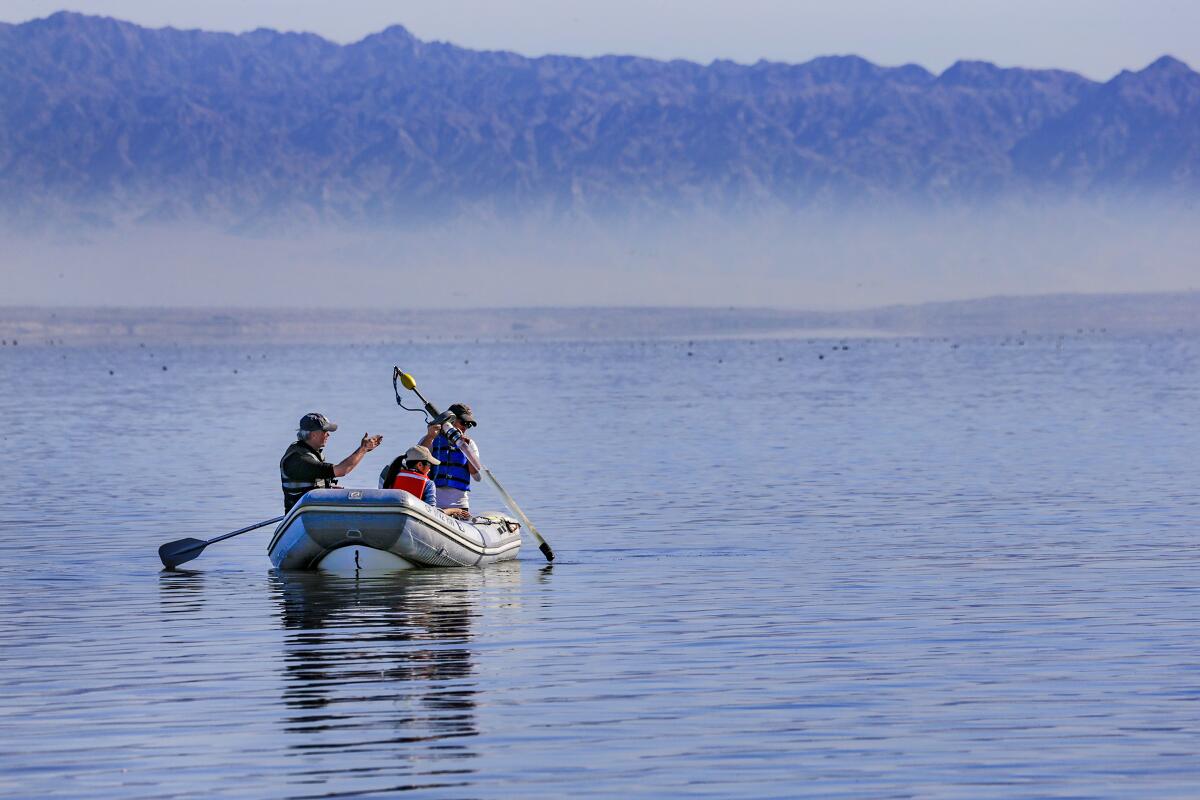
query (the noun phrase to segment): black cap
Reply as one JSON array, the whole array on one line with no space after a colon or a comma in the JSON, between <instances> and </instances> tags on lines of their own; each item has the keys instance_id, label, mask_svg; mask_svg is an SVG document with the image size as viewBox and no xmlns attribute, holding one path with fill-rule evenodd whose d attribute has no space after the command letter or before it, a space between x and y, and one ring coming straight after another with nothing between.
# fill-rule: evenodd
<instances>
[{"instance_id":1,"label":"black cap","mask_svg":"<svg viewBox=\"0 0 1200 800\"><path fill-rule=\"evenodd\" d=\"M332 432L337 430L337 424L330 422L324 415L314 412L302 417L299 423L299 429L306 432L323 431Z\"/></svg>"},{"instance_id":2,"label":"black cap","mask_svg":"<svg viewBox=\"0 0 1200 800\"><path fill-rule=\"evenodd\" d=\"M472 427L477 424L473 416L472 410L468 405L460 403L456 403L449 406L448 410L453 413L457 418Z\"/></svg>"}]
</instances>

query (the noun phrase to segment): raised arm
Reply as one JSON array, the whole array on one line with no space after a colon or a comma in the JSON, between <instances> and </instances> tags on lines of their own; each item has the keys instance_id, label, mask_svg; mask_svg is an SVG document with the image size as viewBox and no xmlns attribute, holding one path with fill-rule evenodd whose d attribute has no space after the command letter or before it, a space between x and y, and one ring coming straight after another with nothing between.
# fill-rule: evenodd
<instances>
[{"instance_id":1,"label":"raised arm","mask_svg":"<svg viewBox=\"0 0 1200 800\"><path fill-rule=\"evenodd\" d=\"M358 448L342 461L333 467L334 476L340 478L351 472L361 461L365 454L376 448L382 441L382 435L372 436L365 434Z\"/></svg>"}]
</instances>

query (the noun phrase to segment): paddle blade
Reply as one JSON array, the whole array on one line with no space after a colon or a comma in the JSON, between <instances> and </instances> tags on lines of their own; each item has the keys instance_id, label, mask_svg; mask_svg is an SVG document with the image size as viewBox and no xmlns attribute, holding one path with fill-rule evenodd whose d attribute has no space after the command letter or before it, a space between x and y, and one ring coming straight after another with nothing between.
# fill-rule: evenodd
<instances>
[{"instance_id":1,"label":"paddle blade","mask_svg":"<svg viewBox=\"0 0 1200 800\"><path fill-rule=\"evenodd\" d=\"M173 569L180 564L185 563L199 556L209 542L192 538L187 538L163 544L159 549L160 559L166 569Z\"/></svg>"},{"instance_id":2,"label":"paddle blade","mask_svg":"<svg viewBox=\"0 0 1200 800\"><path fill-rule=\"evenodd\" d=\"M554 554L549 545L544 540L540 545L540 549L543 554L549 563L554 560Z\"/></svg>"}]
</instances>

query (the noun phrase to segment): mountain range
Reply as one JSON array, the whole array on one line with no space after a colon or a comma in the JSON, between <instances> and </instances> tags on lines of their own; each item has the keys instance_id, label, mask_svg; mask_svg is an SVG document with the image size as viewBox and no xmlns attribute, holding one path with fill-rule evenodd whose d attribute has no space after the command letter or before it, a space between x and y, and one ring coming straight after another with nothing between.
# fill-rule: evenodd
<instances>
[{"instance_id":1,"label":"mountain range","mask_svg":"<svg viewBox=\"0 0 1200 800\"><path fill-rule=\"evenodd\" d=\"M475 51L416 38L399 25L345 46L311 35L261 30L240 34L146 28L112 19L64 12L22 24L0 26L0 203L9 222L69 218L99 223L203 220L237 228L276 221L387 224L463 214L599 215L773 206L804 207L896 201L940 205L1008 197L1193 194L1200 188L1200 73L1166 55L1145 68L1100 83L1067 71L1005 68L962 60L938 75L916 65L882 67L855 56L822 57L802 64L663 61L619 56L584 58Z\"/></svg>"}]
</instances>

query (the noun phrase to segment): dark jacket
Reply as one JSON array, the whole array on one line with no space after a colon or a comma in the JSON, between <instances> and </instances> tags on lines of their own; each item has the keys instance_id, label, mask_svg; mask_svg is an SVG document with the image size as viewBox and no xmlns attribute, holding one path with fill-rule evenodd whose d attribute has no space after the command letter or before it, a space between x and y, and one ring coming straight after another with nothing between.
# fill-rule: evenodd
<instances>
[{"instance_id":1,"label":"dark jacket","mask_svg":"<svg viewBox=\"0 0 1200 800\"><path fill-rule=\"evenodd\" d=\"M330 488L335 485L334 466L323 459L321 452L313 448L306 442L298 440L288 447L280 462L280 471L285 513L289 511L307 491L317 488Z\"/></svg>"}]
</instances>

